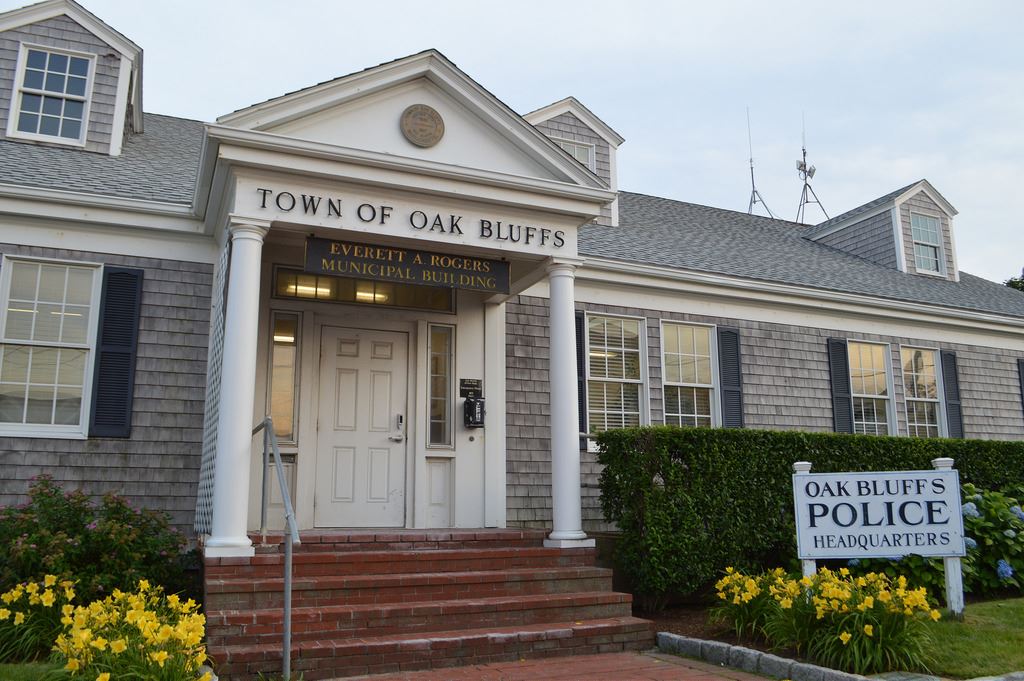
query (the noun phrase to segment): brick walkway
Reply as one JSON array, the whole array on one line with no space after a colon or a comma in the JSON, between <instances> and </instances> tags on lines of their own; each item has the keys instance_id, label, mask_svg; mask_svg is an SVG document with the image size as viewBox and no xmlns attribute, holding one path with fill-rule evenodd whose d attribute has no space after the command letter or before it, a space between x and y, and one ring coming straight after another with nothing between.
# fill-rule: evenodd
<instances>
[{"instance_id":1,"label":"brick walkway","mask_svg":"<svg viewBox=\"0 0 1024 681\"><path fill-rule=\"evenodd\" d=\"M764 677L718 667L702 662L654 652L644 653L617 653L496 663L454 668L362 677L358 679L377 681L765 681Z\"/></svg>"}]
</instances>

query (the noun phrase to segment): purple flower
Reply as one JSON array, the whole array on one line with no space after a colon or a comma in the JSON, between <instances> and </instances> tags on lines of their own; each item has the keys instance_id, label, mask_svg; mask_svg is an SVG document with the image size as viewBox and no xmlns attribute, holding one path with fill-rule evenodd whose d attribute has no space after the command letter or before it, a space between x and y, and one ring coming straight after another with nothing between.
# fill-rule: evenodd
<instances>
[{"instance_id":1,"label":"purple flower","mask_svg":"<svg viewBox=\"0 0 1024 681\"><path fill-rule=\"evenodd\" d=\"M1013 569L1006 560L1000 559L997 564L997 574L1000 579L1004 581L1008 580L1013 577L1014 573Z\"/></svg>"},{"instance_id":2,"label":"purple flower","mask_svg":"<svg viewBox=\"0 0 1024 681\"><path fill-rule=\"evenodd\" d=\"M970 537L964 537L964 542L967 549L970 550L977 548L977 541Z\"/></svg>"},{"instance_id":3,"label":"purple flower","mask_svg":"<svg viewBox=\"0 0 1024 681\"><path fill-rule=\"evenodd\" d=\"M962 513L964 517L977 518L981 515L976 506L974 502L968 502L962 505Z\"/></svg>"},{"instance_id":4,"label":"purple flower","mask_svg":"<svg viewBox=\"0 0 1024 681\"><path fill-rule=\"evenodd\" d=\"M1019 505L1015 505L1010 508L1010 512L1020 520L1024 522L1024 511Z\"/></svg>"}]
</instances>

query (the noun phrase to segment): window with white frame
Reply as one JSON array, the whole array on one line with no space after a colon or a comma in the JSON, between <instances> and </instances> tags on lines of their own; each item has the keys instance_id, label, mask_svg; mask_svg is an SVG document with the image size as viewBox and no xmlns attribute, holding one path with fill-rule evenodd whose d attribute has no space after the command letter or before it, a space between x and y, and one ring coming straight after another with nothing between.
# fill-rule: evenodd
<instances>
[{"instance_id":1,"label":"window with white frame","mask_svg":"<svg viewBox=\"0 0 1024 681\"><path fill-rule=\"evenodd\" d=\"M454 355L454 326L431 324L429 328L429 411L428 446L447 447L452 445L453 405L453 377L452 367Z\"/></svg>"},{"instance_id":2,"label":"window with white frame","mask_svg":"<svg viewBox=\"0 0 1024 681\"><path fill-rule=\"evenodd\" d=\"M888 353L885 345L850 341L848 345L849 363L853 409L854 432L864 434L887 435L892 432L889 418L891 389L887 364Z\"/></svg>"},{"instance_id":3,"label":"window with white frame","mask_svg":"<svg viewBox=\"0 0 1024 681\"><path fill-rule=\"evenodd\" d=\"M713 355L713 329L709 327L664 322L663 330L664 411L666 424L712 427L714 420Z\"/></svg>"},{"instance_id":4,"label":"window with white frame","mask_svg":"<svg viewBox=\"0 0 1024 681\"><path fill-rule=\"evenodd\" d=\"M297 442L296 420L297 406L298 362L300 317L297 313L272 312L272 337L270 359L269 412L273 421L275 435L282 443L293 444Z\"/></svg>"},{"instance_id":5,"label":"window with white frame","mask_svg":"<svg viewBox=\"0 0 1024 681\"><path fill-rule=\"evenodd\" d=\"M591 144L577 142L556 138L552 138L553 142L568 153L580 163L592 171L595 171L595 146Z\"/></svg>"},{"instance_id":6,"label":"window with white frame","mask_svg":"<svg viewBox=\"0 0 1024 681\"><path fill-rule=\"evenodd\" d=\"M79 54L23 44L20 59L20 69L17 75L17 91L12 103L11 122L9 129L10 135L75 143L83 143L86 131L91 77L95 55Z\"/></svg>"},{"instance_id":7,"label":"window with white frame","mask_svg":"<svg viewBox=\"0 0 1024 681\"><path fill-rule=\"evenodd\" d=\"M0 432L16 434L83 435L94 351L95 323L99 267L74 265L57 262L4 259L0 274L0 292L3 302L3 315L0 319Z\"/></svg>"},{"instance_id":8,"label":"window with white frame","mask_svg":"<svg viewBox=\"0 0 1024 681\"><path fill-rule=\"evenodd\" d=\"M941 408L938 373L938 354L936 350L905 347L901 349L907 416L908 432L911 437L941 437Z\"/></svg>"},{"instance_id":9,"label":"window with white frame","mask_svg":"<svg viewBox=\"0 0 1024 681\"><path fill-rule=\"evenodd\" d=\"M588 425L590 432L594 433L613 428L640 426L643 400L642 321L637 319L601 316L587 316L587 387Z\"/></svg>"},{"instance_id":10,"label":"window with white frame","mask_svg":"<svg viewBox=\"0 0 1024 681\"><path fill-rule=\"evenodd\" d=\"M938 218L911 212L911 226L916 270L937 273L941 272L941 241L940 222Z\"/></svg>"}]
</instances>

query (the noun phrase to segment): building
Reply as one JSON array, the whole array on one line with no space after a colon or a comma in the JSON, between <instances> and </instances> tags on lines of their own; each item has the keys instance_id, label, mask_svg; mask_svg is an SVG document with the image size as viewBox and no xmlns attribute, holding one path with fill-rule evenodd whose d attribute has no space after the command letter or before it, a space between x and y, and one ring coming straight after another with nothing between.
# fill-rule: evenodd
<instances>
[{"instance_id":1,"label":"building","mask_svg":"<svg viewBox=\"0 0 1024 681\"><path fill-rule=\"evenodd\" d=\"M435 50L426 51L228 113L211 124L143 112L142 49L72 0L51 0L0 15L0 348L0 501L19 501L31 477L43 472L93 493L115 490L170 513L177 525L196 528L208 559L252 556L249 532L259 526L263 445L251 429L272 415L300 528L543 528L549 547L571 549L593 545L587 533L606 529L597 504L597 465L583 433L645 423L831 431L928 437L1024 439L1024 294L957 270L953 205L923 179L813 227L617 190L615 156L623 138L573 97L524 115L516 113ZM280 525L280 495L272 492L272 520Z\"/></svg>"}]
</instances>

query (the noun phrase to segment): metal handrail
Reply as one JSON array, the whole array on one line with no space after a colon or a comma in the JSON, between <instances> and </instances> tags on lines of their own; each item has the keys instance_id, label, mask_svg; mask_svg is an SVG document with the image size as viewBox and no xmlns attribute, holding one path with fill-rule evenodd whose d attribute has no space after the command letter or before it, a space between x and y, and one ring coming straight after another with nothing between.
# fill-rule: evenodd
<instances>
[{"instance_id":1,"label":"metal handrail","mask_svg":"<svg viewBox=\"0 0 1024 681\"><path fill-rule=\"evenodd\" d=\"M267 539L267 510L268 502L267 475L270 453L272 452L278 481L285 509L286 527L290 535L290 541L285 540L284 588L284 621L282 675L284 681L289 681L291 668L291 632L292 570L292 561L293 545L301 544L292 504L285 479L280 451L270 415L252 430L253 437L262 429L264 442L263 455L263 473L261 503L261 534L263 544Z\"/></svg>"}]
</instances>

